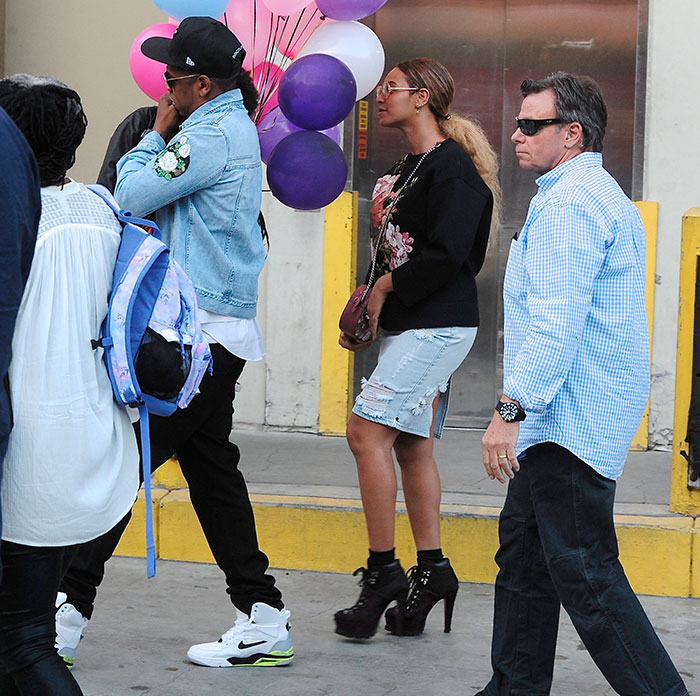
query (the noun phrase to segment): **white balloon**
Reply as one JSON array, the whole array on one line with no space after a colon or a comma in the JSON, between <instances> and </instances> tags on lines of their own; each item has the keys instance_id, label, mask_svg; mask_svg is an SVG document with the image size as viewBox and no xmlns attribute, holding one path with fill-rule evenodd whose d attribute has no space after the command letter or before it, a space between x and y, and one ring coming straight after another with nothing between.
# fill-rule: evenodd
<instances>
[{"instance_id":1,"label":"white balloon","mask_svg":"<svg viewBox=\"0 0 700 696\"><path fill-rule=\"evenodd\" d=\"M344 62L353 74L357 85L358 100L363 98L373 90L379 82L383 74L385 65L385 54L381 42L374 32L366 26L356 21L343 22L326 20L313 33L297 56L298 58L315 53L324 53L335 57Z\"/></svg>"}]
</instances>

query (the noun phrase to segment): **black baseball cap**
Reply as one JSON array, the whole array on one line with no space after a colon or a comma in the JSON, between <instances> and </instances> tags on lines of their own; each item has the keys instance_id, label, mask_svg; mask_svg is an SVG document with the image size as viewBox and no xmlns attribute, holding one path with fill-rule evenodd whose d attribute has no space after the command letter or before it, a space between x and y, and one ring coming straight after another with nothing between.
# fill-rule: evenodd
<instances>
[{"instance_id":1,"label":"black baseball cap","mask_svg":"<svg viewBox=\"0 0 700 696\"><path fill-rule=\"evenodd\" d=\"M187 17L181 22L172 38L152 37L143 42L141 50L144 55L159 62L191 72L221 78L235 77L240 71L246 52L237 37L222 23L209 17Z\"/></svg>"}]
</instances>

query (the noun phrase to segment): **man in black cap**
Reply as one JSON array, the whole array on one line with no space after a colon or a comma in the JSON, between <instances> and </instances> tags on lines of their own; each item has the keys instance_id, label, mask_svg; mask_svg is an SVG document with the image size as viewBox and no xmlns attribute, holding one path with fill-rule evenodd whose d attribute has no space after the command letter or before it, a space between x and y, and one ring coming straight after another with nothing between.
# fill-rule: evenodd
<instances>
[{"instance_id":1,"label":"man in black cap","mask_svg":"<svg viewBox=\"0 0 700 696\"><path fill-rule=\"evenodd\" d=\"M188 407L166 418L150 417L152 471L176 453L189 487L191 500L215 559L226 576L227 590L237 611L235 625L216 642L192 645L187 656L198 664L221 667L244 665L275 666L289 663L294 656L287 612L273 577L267 573L268 560L258 547L254 518L244 478L237 468L241 453L229 440L236 382L247 360L261 360L264 349L256 315L258 277L266 256L257 220L261 202L262 172L257 133L250 116L258 97L248 72L241 70L245 52L237 38L222 24L210 18L192 17L183 20L172 39L154 37L142 43L143 54L166 65L165 82L169 91L159 101L153 128L118 162L115 196L120 205L138 216L153 215L174 257L194 281L203 329L211 345L214 373L205 375L198 394ZM82 547L60 590L68 596L57 612L57 648L68 662L73 658L84 627L92 613L96 589L103 577L105 562L112 554L127 523L128 516L108 534Z\"/></svg>"}]
</instances>

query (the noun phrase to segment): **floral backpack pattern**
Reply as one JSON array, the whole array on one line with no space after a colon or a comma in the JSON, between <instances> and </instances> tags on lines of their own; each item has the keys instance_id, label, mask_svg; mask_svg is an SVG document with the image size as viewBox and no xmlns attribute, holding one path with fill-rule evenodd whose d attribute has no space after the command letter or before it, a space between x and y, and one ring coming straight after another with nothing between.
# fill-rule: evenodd
<instances>
[{"instance_id":1,"label":"floral backpack pattern","mask_svg":"<svg viewBox=\"0 0 700 696\"><path fill-rule=\"evenodd\" d=\"M148 413L168 417L178 408L185 408L196 394L200 383L207 369L211 369L211 355L197 316L197 303L194 287L182 269L170 256L169 248L160 240L160 231L152 221L135 218L127 211L121 210L107 189L99 185L90 185L89 189L104 200L122 224L122 234L115 265L107 315L102 325L101 338L93 341L93 348L102 348L114 398L121 405L137 408L140 416L143 473L146 502L147 571L150 578L155 574L155 550L153 538L150 486L150 445L148 425ZM153 234L148 234L141 226L152 228Z\"/></svg>"}]
</instances>

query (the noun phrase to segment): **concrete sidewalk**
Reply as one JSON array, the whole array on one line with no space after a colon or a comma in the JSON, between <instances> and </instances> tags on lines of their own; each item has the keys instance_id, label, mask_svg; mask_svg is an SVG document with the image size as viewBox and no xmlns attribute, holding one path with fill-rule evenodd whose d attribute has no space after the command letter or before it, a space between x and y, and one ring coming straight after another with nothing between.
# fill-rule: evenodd
<instances>
[{"instance_id":1,"label":"concrete sidewalk","mask_svg":"<svg viewBox=\"0 0 700 696\"><path fill-rule=\"evenodd\" d=\"M492 586L463 583L458 596L452 633L442 634L442 603L433 610L424 634L415 638L396 638L381 629L370 641L350 641L333 634L333 612L356 601L357 585L349 575L294 571L274 571L291 613L296 659L289 666L277 668L215 669L193 665L185 657L191 643L213 640L230 627L235 617L224 588L223 574L213 565L159 561L157 578L146 580L143 559L114 558L110 561L94 614L78 652L74 673L86 696L133 696L140 693L156 696L203 696L227 694L303 696L366 696L444 694L473 696L490 677L489 660L492 612ZM700 600L659 597L640 598L691 692L700 695L700 674L696 647L700 644ZM562 617L552 696L605 696L614 694L597 670L566 616Z\"/></svg>"}]
</instances>

